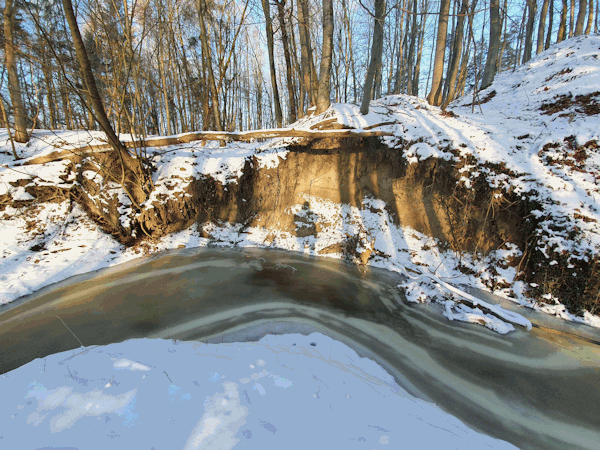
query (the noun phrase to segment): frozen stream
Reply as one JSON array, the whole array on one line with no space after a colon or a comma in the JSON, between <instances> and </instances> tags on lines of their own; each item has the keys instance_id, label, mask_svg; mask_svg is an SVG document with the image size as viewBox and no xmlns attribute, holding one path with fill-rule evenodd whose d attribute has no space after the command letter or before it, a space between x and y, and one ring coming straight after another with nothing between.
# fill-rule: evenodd
<instances>
[{"instance_id":1,"label":"frozen stream","mask_svg":"<svg viewBox=\"0 0 600 450\"><path fill-rule=\"evenodd\" d=\"M62 319L86 346L108 344L132 338L155 337L213 342L256 341L268 334L319 332L344 342L360 355L376 360L411 394L433 402L475 429L523 448L556 449L598 448L600 440L600 333L588 328L554 323L539 315L527 316L537 327L530 332L521 328L503 337L481 326L447 321L437 306L405 304L397 287L399 275L372 268L370 275L361 275L355 268L336 260L322 259L282 251L213 249L175 251L56 284L0 310L0 373L8 372L36 358L81 346L58 318Z\"/></svg>"}]
</instances>

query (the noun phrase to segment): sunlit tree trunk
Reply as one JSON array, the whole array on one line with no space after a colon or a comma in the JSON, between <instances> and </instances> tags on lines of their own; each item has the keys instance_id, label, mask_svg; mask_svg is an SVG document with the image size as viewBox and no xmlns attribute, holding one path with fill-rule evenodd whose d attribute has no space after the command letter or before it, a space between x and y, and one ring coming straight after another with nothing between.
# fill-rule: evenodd
<instances>
[{"instance_id":1,"label":"sunlit tree trunk","mask_svg":"<svg viewBox=\"0 0 600 450\"><path fill-rule=\"evenodd\" d=\"M575 4L575 0L570 0L570 9L569 14L570 12L569 32L568 36L569 38L573 37L574 33L574 22Z\"/></svg>"},{"instance_id":2,"label":"sunlit tree trunk","mask_svg":"<svg viewBox=\"0 0 600 450\"><path fill-rule=\"evenodd\" d=\"M546 17L548 12L549 0L543 0L542 7L539 20L537 40L536 50L536 54L541 53L544 49L544 38Z\"/></svg>"},{"instance_id":3,"label":"sunlit tree trunk","mask_svg":"<svg viewBox=\"0 0 600 450\"><path fill-rule=\"evenodd\" d=\"M537 6L536 0L527 0L528 12L528 17L525 35L525 41L523 57L522 62L523 64L527 62L531 59L532 45L532 38Z\"/></svg>"},{"instance_id":4,"label":"sunlit tree trunk","mask_svg":"<svg viewBox=\"0 0 600 450\"><path fill-rule=\"evenodd\" d=\"M467 44L464 52L463 53L460 71L458 78L457 85L457 91L458 95L464 95L465 85L466 85L467 71L469 60L471 40L469 38L473 32L473 28L474 12L477 5L477 0L473 0L468 18L466 37Z\"/></svg>"},{"instance_id":5,"label":"sunlit tree trunk","mask_svg":"<svg viewBox=\"0 0 600 450\"><path fill-rule=\"evenodd\" d=\"M63 7L75 48L78 64L90 97L95 114L95 117L113 149L117 154L122 164L123 178L123 185L128 191L131 200L139 206L147 197L147 181L139 161L134 160L124 145L117 137L110 123L105 111L92 71L90 62L79 29L72 5L71 0L62 0ZM127 172L133 173L135 180L127 176Z\"/></svg>"},{"instance_id":6,"label":"sunlit tree trunk","mask_svg":"<svg viewBox=\"0 0 600 450\"><path fill-rule=\"evenodd\" d=\"M365 83L363 91L363 98L360 112L364 115L368 114L369 110L369 104L371 99L374 79L377 71L381 66L383 47L384 24L385 14L385 0L375 0L375 7L374 28L370 63L368 69Z\"/></svg>"},{"instance_id":7,"label":"sunlit tree trunk","mask_svg":"<svg viewBox=\"0 0 600 450\"><path fill-rule=\"evenodd\" d=\"M575 29L574 35L577 36L583 34L584 26L585 19L587 11L587 0L579 0L579 9Z\"/></svg>"},{"instance_id":8,"label":"sunlit tree trunk","mask_svg":"<svg viewBox=\"0 0 600 450\"><path fill-rule=\"evenodd\" d=\"M25 143L30 139L27 132L27 119L24 108L17 65L17 53L15 49L15 11L14 0L6 0L4 11L4 36L5 64L8 74L8 80L9 92L12 104L15 132L14 138L16 142Z\"/></svg>"},{"instance_id":9,"label":"sunlit tree trunk","mask_svg":"<svg viewBox=\"0 0 600 450\"><path fill-rule=\"evenodd\" d=\"M293 74L292 61L289 43L289 39L287 30L287 26L285 18L285 0L276 1L278 9L278 13L282 38L282 42L284 51L284 55L286 63L286 75L288 95L289 111L289 123L296 121L297 117L295 95L295 84L293 81Z\"/></svg>"},{"instance_id":10,"label":"sunlit tree trunk","mask_svg":"<svg viewBox=\"0 0 600 450\"><path fill-rule=\"evenodd\" d=\"M585 35L589 35L591 31L594 17L594 0L589 0L589 11L587 23L585 31Z\"/></svg>"},{"instance_id":11,"label":"sunlit tree trunk","mask_svg":"<svg viewBox=\"0 0 600 450\"><path fill-rule=\"evenodd\" d=\"M208 42L209 37L206 25L208 18L208 12L206 2L206 0L198 0L198 6L199 20L201 32L200 35L203 59L204 66L208 76L209 87L212 98L212 105L213 115L215 122L215 127L217 131L223 131L222 121L220 112L218 92L214 74L212 56L209 41Z\"/></svg>"},{"instance_id":12,"label":"sunlit tree trunk","mask_svg":"<svg viewBox=\"0 0 600 450\"><path fill-rule=\"evenodd\" d=\"M352 74L353 80L353 99L355 103L357 100L358 94L358 90L356 76L356 72L354 55L353 36L350 26L350 22L348 13L346 0L341 0L343 11L343 21L345 26L347 41L348 39L348 52L349 56L350 70Z\"/></svg>"},{"instance_id":13,"label":"sunlit tree trunk","mask_svg":"<svg viewBox=\"0 0 600 450\"><path fill-rule=\"evenodd\" d=\"M443 103L443 109L455 98L455 88L458 72L460 60L462 53L462 48L464 28L464 23L465 15L468 10L468 0L462 0L461 6L454 37L454 43L453 47L452 58L449 64L447 78L446 82L448 87L446 90L446 98Z\"/></svg>"},{"instance_id":14,"label":"sunlit tree trunk","mask_svg":"<svg viewBox=\"0 0 600 450\"><path fill-rule=\"evenodd\" d=\"M323 42L319 78L316 114L322 113L330 107L330 86L332 59L334 26L333 17L333 0L323 0Z\"/></svg>"},{"instance_id":15,"label":"sunlit tree trunk","mask_svg":"<svg viewBox=\"0 0 600 450\"><path fill-rule=\"evenodd\" d=\"M318 79L315 66L312 49L310 33L310 26L308 0L298 0L298 22L301 46L301 59L303 67L303 75L307 88L310 106L316 106L318 86Z\"/></svg>"},{"instance_id":16,"label":"sunlit tree trunk","mask_svg":"<svg viewBox=\"0 0 600 450\"><path fill-rule=\"evenodd\" d=\"M502 25L502 21L500 15L500 0L490 0L490 29L489 48L484 71L482 76L481 89L485 89L491 85L497 71L498 61L498 56L500 45Z\"/></svg>"},{"instance_id":17,"label":"sunlit tree trunk","mask_svg":"<svg viewBox=\"0 0 600 450\"><path fill-rule=\"evenodd\" d=\"M262 0L263 9L265 20L269 61L271 80L273 95L273 100L275 112L275 119L278 127L282 127L283 119L279 94L277 83L277 79L274 55L274 43L272 21L270 14L270 7L269 0Z\"/></svg>"},{"instance_id":18,"label":"sunlit tree trunk","mask_svg":"<svg viewBox=\"0 0 600 450\"><path fill-rule=\"evenodd\" d=\"M566 24L568 5L567 0L562 0L562 7L557 38L557 42L562 42L566 37Z\"/></svg>"},{"instance_id":19,"label":"sunlit tree trunk","mask_svg":"<svg viewBox=\"0 0 600 450\"><path fill-rule=\"evenodd\" d=\"M412 13L412 20L410 36L410 42L409 47L406 68L407 66L407 82L406 93L409 95L415 95L414 90L413 84L414 84L413 76L415 61L415 48L417 44L419 33L417 21L417 15L418 9L417 0L413 0Z\"/></svg>"},{"instance_id":20,"label":"sunlit tree trunk","mask_svg":"<svg viewBox=\"0 0 600 450\"><path fill-rule=\"evenodd\" d=\"M450 0L441 0L440 5L440 10L435 49L435 56L433 68L432 83L431 90L426 98L431 105L440 106L442 102L442 81L447 33L450 3Z\"/></svg>"},{"instance_id":21,"label":"sunlit tree trunk","mask_svg":"<svg viewBox=\"0 0 600 450\"><path fill-rule=\"evenodd\" d=\"M549 21L548 28L545 45L544 46L544 50L548 49L550 47L551 43L551 39L553 27L554 5L554 0L550 0L549 11Z\"/></svg>"},{"instance_id":22,"label":"sunlit tree trunk","mask_svg":"<svg viewBox=\"0 0 600 450\"><path fill-rule=\"evenodd\" d=\"M418 46L417 59L414 66L414 72L412 86L412 95L419 97L419 91L420 71L422 55L424 45L424 41L426 20L427 15L422 17L420 24L420 31L419 35ZM425 10L427 7L427 1L425 1Z\"/></svg>"}]
</instances>

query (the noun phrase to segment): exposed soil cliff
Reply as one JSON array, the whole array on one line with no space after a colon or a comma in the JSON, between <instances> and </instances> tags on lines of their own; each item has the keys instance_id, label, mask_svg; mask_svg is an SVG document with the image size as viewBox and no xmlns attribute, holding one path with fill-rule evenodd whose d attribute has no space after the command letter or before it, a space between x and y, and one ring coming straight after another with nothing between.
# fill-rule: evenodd
<instances>
[{"instance_id":1,"label":"exposed soil cliff","mask_svg":"<svg viewBox=\"0 0 600 450\"><path fill-rule=\"evenodd\" d=\"M388 206L388 212L397 224L404 225L436 238L458 251L479 251L485 254L506 242L524 243L522 219L528 206L505 198L499 201L494 198L494 190L483 184L467 190L457 182L460 163L431 158L419 164L408 165L402 155L402 149L390 149L374 138L359 139L324 139L290 147L290 151L275 169L259 168L255 159L247 161L237 183L225 186L208 175L193 180L182 195L166 197L143 211L131 225L133 230L140 227L136 237L143 240L145 233L154 238L189 227L194 222L201 223L212 220L286 230L295 235L316 232L316 226L298 225L295 216L284 212L297 203L309 203L304 196L310 196L359 207L366 196L384 200ZM117 235L126 243L132 243L131 234L116 221L117 215L109 213L103 221L106 231ZM98 208L89 203L89 198L83 205L99 217Z\"/></svg>"}]
</instances>

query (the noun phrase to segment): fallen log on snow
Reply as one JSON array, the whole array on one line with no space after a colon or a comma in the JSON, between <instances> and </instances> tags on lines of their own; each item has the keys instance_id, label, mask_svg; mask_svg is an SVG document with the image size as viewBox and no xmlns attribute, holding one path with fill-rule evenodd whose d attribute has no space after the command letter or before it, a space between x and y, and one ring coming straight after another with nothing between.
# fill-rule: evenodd
<instances>
[{"instance_id":1,"label":"fallen log on snow","mask_svg":"<svg viewBox=\"0 0 600 450\"><path fill-rule=\"evenodd\" d=\"M249 141L259 139L298 137L312 139L335 138L355 138L385 136L393 136L393 132L380 130L373 130L374 125L366 129L341 129L327 130L281 129L252 130L241 132L225 132L209 131L188 133L171 137L163 137L123 142L127 148L161 147L193 142L213 140L224 141ZM25 161L24 165L40 164L74 157L82 157L91 153L111 151L112 147L108 143L98 145L89 145L77 148L53 152L47 155Z\"/></svg>"}]
</instances>

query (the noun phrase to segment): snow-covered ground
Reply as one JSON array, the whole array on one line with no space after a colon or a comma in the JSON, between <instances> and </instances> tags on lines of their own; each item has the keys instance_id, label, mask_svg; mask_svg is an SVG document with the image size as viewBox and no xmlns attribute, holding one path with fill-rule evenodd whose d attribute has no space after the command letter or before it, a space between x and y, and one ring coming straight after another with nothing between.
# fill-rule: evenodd
<instances>
[{"instance_id":1,"label":"snow-covered ground","mask_svg":"<svg viewBox=\"0 0 600 450\"><path fill-rule=\"evenodd\" d=\"M212 344L154 339L132 340L107 346L82 348L38 359L0 377L0 444L1 448L178 449L280 448L304 450L311 448L377 449L412 448L509 449L515 446L474 431L433 404L414 398L401 388L388 373L370 359L360 357L345 344L318 333L306 336L298 334L268 335L254 343Z\"/></svg>"},{"instance_id":2,"label":"snow-covered ground","mask_svg":"<svg viewBox=\"0 0 600 450\"><path fill-rule=\"evenodd\" d=\"M599 140L600 120L598 114L588 115L576 96L600 92L600 36L580 36L551 47L514 72L499 74L493 85L479 94L480 105L470 106L474 98L465 96L450 107L455 116L444 114L421 99L402 95L385 97L373 103L369 115L360 116L357 105L335 104L323 115L305 118L292 126L304 130L328 118L358 129L375 128L395 133L383 139L390 145L409 145L403 155L411 165L429 158L477 160L463 166L461 182L469 187L481 176L494 188L499 200L507 193L517 193L540 206L533 213L541 220L538 244L547 257L547 265L558 264L554 255L568 253L571 262L584 261L600 253L600 150L592 145L586 147L585 158L573 154L574 147ZM203 246L211 242L223 245L273 247L320 255L319 251L344 240L347 233L360 237L360 250L374 251L368 265L397 271L412 277L402 284L410 301L439 301L449 319L477 322L504 334L514 326L473 306L461 304L465 298L440 286L439 281L489 290L523 305L600 328L600 318L586 311L581 318L569 313L559 299L548 294L548 304L541 305L528 298L528 287L516 279L516 268L507 262L524 256L518 248L509 242L485 258L441 250L438 242L407 227L397 227L389 217L381 200L366 199L361 209L333 203L313 196L304 198L283 213L297 216L308 215L321 225L318 235L301 238L277 229L242 228L238 225L206 223L134 248L125 248L99 229L77 205L70 207L68 203L41 203L22 208L6 207L0 214L0 303L5 303L69 276L124 262L151 252L183 246ZM285 146L295 140L286 138L257 143L230 143L222 148L217 141L203 145L199 142L147 150L158 170L153 174L155 189L143 208L149 209L170 196L180 196L196 176L209 175L227 185L241 175L247 157L256 156L261 166L274 167L289 153ZM32 200L25 187L46 186L69 189L76 182L65 160L28 166L14 163L7 134L0 131L4 154L0 154L0 196L8 195L14 200ZM61 150L102 143L101 132L35 131L30 145L17 145L17 152L27 160ZM122 201L121 222L126 226L133 213L121 187L88 170L83 176L95 178L105 194L115 193ZM558 112L540 108L570 94L574 105ZM341 253L329 253L323 256L341 258ZM597 102L592 95L589 105Z\"/></svg>"}]
</instances>

